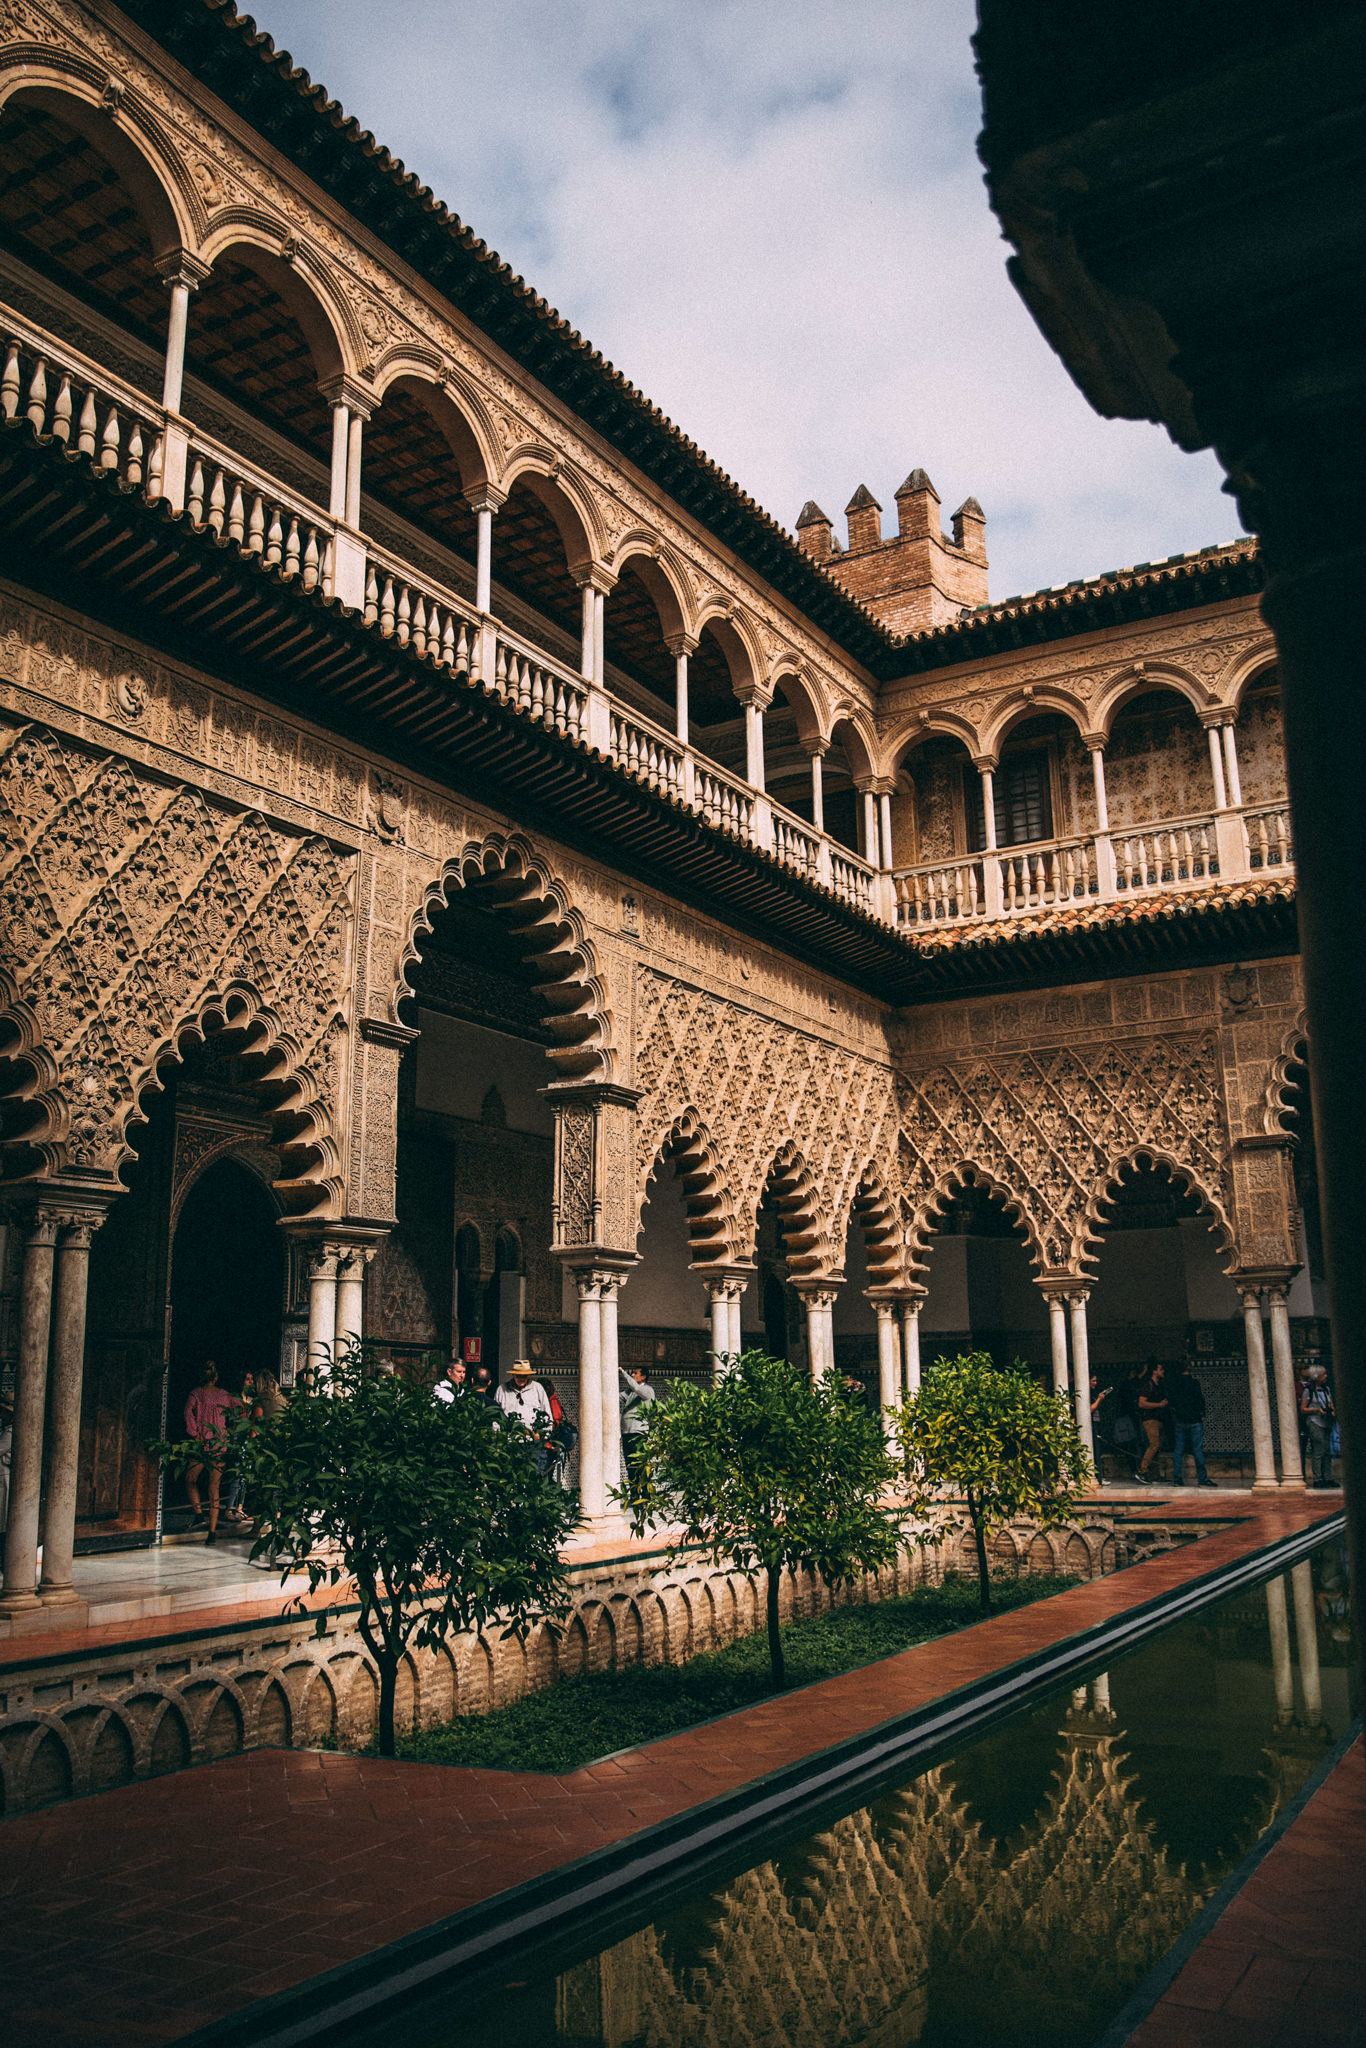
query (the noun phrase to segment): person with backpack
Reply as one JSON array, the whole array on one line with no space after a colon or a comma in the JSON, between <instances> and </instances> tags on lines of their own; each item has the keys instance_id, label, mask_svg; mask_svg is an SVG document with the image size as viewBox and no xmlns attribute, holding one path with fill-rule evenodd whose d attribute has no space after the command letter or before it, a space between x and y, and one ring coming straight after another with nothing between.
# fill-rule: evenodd
<instances>
[{"instance_id":1,"label":"person with backpack","mask_svg":"<svg viewBox=\"0 0 1366 2048\"><path fill-rule=\"evenodd\" d=\"M623 1368L619 1369L622 1384L621 1403L621 1434L629 1491L634 1492L635 1471L644 1450L648 1425L648 1410L658 1397L648 1381L643 1366L629 1372Z\"/></svg>"}]
</instances>

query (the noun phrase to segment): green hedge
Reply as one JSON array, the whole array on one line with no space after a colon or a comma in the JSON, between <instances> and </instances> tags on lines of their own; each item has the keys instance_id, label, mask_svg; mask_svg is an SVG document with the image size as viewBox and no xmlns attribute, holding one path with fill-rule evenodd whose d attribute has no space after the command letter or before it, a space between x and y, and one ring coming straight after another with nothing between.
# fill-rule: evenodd
<instances>
[{"instance_id":1,"label":"green hedge","mask_svg":"<svg viewBox=\"0 0 1366 2048\"><path fill-rule=\"evenodd\" d=\"M759 1629L714 1652L696 1656L681 1666L640 1666L566 1679L503 1708L398 1736L397 1753L401 1758L456 1765L560 1773L774 1696L764 1631ZM979 1621L976 1577L950 1579L898 1599L836 1609L818 1617L794 1621L784 1629L789 1691L894 1654ZM993 1599L998 1612L1020 1607L1080 1583L1075 1577L1005 1577L993 1582Z\"/></svg>"}]
</instances>

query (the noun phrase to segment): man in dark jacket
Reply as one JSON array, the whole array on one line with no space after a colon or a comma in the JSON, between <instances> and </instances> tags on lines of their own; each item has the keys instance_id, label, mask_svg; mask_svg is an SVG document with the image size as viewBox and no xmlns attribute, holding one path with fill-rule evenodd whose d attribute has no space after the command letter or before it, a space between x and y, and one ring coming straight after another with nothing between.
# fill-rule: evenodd
<instances>
[{"instance_id":1,"label":"man in dark jacket","mask_svg":"<svg viewBox=\"0 0 1366 2048\"><path fill-rule=\"evenodd\" d=\"M1190 1362L1187 1358L1169 1393L1168 1400L1175 1433L1174 1460L1174 1477L1176 1485L1183 1485L1184 1460L1187 1448L1191 1452L1199 1486L1209 1488L1215 1486L1206 1469L1204 1450L1205 1397Z\"/></svg>"}]
</instances>

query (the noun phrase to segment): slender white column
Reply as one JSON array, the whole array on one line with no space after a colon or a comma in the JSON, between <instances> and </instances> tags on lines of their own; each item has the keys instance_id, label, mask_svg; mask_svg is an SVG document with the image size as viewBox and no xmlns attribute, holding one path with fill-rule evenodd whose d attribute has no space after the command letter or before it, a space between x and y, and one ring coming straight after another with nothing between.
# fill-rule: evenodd
<instances>
[{"instance_id":1,"label":"slender white column","mask_svg":"<svg viewBox=\"0 0 1366 2048\"><path fill-rule=\"evenodd\" d=\"M1306 1723L1311 1729L1320 1726L1323 1716L1320 1662L1311 1563L1306 1560L1292 1568L1291 1576L1300 1682Z\"/></svg>"},{"instance_id":2,"label":"slender white column","mask_svg":"<svg viewBox=\"0 0 1366 2048\"><path fill-rule=\"evenodd\" d=\"M879 1405L886 1418L900 1405L901 1365L897 1305L893 1300L879 1299L874 1302L877 1324L879 1375Z\"/></svg>"},{"instance_id":3,"label":"slender white column","mask_svg":"<svg viewBox=\"0 0 1366 2048\"><path fill-rule=\"evenodd\" d=\"M880 866L887 871L893 867L891 814L890 805L890 792L883 791L878 793L880 837Z\"/></svg>"},{"instance_id":4,"label":"slender white column","mask_svg":"<svg viewBox=\"0 0 1366 2048\"><path fill-rule=\"evenodd\" d=\"M807 1327L809 1370L813 1381L822 1381L834 1370L833 1307L836 1297L835 1290L820 1288L804 1292Z\"/></svg>"},{"instance_id":5,"label":"slender white column","mask_svg":"<svg viewBox=\"0 0 1366 2048\"><path fill-rule=\"evenodd\" d=\"M728 1297L728 1339L730 1352L738 1356L744 1349L741 1327L741 1304L746 1285L745 1280L738 1278L732 1281Z\"/></svg>"},{"instance_id":6,"label":"slender white column","mask_svg":"<svg viewBox=\"0 0 1366 2048\"><path fill-rule=\"evenodd\" d=\"M746 748L746 780L754 789L762 791L765 787L763 712L757 701L752 698L744 704Z\"/></svg>"},{"instance_id":7,"label":"slender white column","mask_svg":"<svg viewBox=\"0 0 1366 2048\"><path fill-rule=\"evenodd\" d=\"M579 1297L579 1483L583 1514L589 1520L601 1520L606 1513L603 1460L603 1388L599 1273L586 1269L573 1273Z\"/></svg>"},{"instance_id":8,"label":"slender white column","mask_svg":"<svg viewBox=\"0 0 1366 2048\"><path fill-rule=\"evenodd\" d=\"M1260 1290L1255 1288L1240 1289L1244 1314L1250 1400L1254 1443L1254 1490L1274 1488L1277 1484L1268 1392Z\"/></svg>"},{"instance_id":9,"label":"slender white column","mask_svg":"<svg viewBox=\"0 0 1366 2048\"><path fill-rule=\"evenodd\" d=\"M41 1597L46 1606L76 1602L73 1571L90 1244L104 1213L97 1211L76 1215L62 1225L57 1251L48 1420L47 1492L43 1515L43 1550Z\"/></svg>"},{"instance_id":10,"label":"slender white column","mask_svg":"<svg viewBox=\"0 0 1366 2048\"><path fill-rule=\"evenodd\" d=\"M1077 1290L1070 1294L1072 1358L1075 1409L1078 1434L1094 1466L1095 1452L1090 1399L1089 1342L1087 1319L1088 1290Z\"/></svg>"},{"instance_id":11,"label":"slender white column","mask_svg":"<svg viewBox=\"0 0 1366 2048\"><path fill-rule=\"evenodd\" d=\"M1103 747L1097 745L1090 748L1090 753L1093 776L1098 831L1105 833L1109 831L1108 803L1105 777Z\"/></svg>"},{"instance_id":12,"label":"slender white column","mask_svg":"<svg viewBox=\"0 0 1366 2048\"><path fill-rule=\"evenodd\" d=\"M593 677L599 688L606 688L605 657L605 595L600 589L593 592L594 604Z\"/></svg>"},{"instance_id":13,"label":"slender white column","mask_svg":"<svg viewBox=\"0 0 1366 2048\"><path fill-rule=\"evenodd\" d=\"M1236 808L1241 807L1243 801L1234 724L1230 722L1220 728L1222 733L1227 793L1230 806Z\"/></svg>"},{"instance_id":14,"label":"slender white column","mask_svg":"<svg viewBox=\"0 0 1366 2048\"><path fill-rule=\"evenodd\" d=\"M727 1279L709 1279L706 1284L710 1314L711 1350L718 1362L727 1359L733 1349L730 1338L729 1292L730 1283Z\"/></svg>"},{"instance_id":15,"label":"slender white column","mask_svg":"<svg viewBox=\"0 0 1366 2048\"><path fill-rule=\"evenodd\" d=\"M590 582L586 581L582 584L581 653L581 675L591 684L595 679L594 663L596 640L596 595Z\"/></svg>"},{"instance_id":16,"label":"slender white column","mask_svg":"<svg viewBox=\"0 0 1366 2048\"><path fill-rule=\"evenodd\" d=\"M1067 1321L1067 1308L1062 1296L1054 1295L1048 1298L1053 1380L1055 1393L1064 1397L1069 1393Z\"/></svg>"},{"instance_id":17,"label":"slender white column","mask_svg":"<svg viewBox=\"0 0 1366 2048\"><path fill-rule=\"evenodd\" d=\"M981 780L983 805L984 847L989 852L997 851L997 835L994 802L994 772L992 766L979 764L979 772Z\"/></svg>"},{"instance_id":18,"label":"slender white column","mask_svg":"<svg viewBox=\"0 0 1366 2048\"><path fill-rule=\"evenodd\" d=\"M365 1270L374 1254L372 1247L352 1247L347 1250L339 1264L336 1289L336 1348L339 1355L352 1339L360 1342L364 1333L363 1303Z\"/></svg>"},{"instance_id":19,"label":"slender white column","mask_svg":"<svg viewBox=\"0 0 1366 2048\"><path fill-rule=\"evenodd\" d=\"M1287 1287L1273 1284L1268 1290L1273 1370L1280 1444L1281 1486L1290 1490L1304 1490L1303 1465L1300 1446L1298 1400L1294 1373Z\"/></svg>"},{"instance_id":20,"label":"slender white column","mask_svg":"<svg viewBox=\"0 0 1366 2048\"><path fill-rule=\"evenodd\" d=\"M347 503L347 492L350 412L345 401L336 401L332 407L332 436L329 514L336 521L345 517Z\"/></svg>"},{"instance_id":21,"label":"slender white column","mask_svg":"<svg viewBox=\"0 0 1366 2048\"><path fill-rule=\"evenodd\" d=\"M920 1312L923 1295L902 1305L902 1362L904 1389L908 1397L918 1393L921 1382Z\"/></svg>"},{"instance_id":22,"label":"slender white column","mask_svg":"<svg viewBox=\"0 0 1366 2048\"><path fill-rule=\"evenodd\" d=\"M353 411L349 422L345 521L354 529L360 526L361 472L364 419L360 412Z\"/></svg>"},{"instance_id":23,"label":"slender white column","mask_svg":"<svg viewBox=\"0 0 1366 2048\"><path fill-rule=\"evenodd\" d=\"M823 751L813 748L810 754L810 763L813 823L817 832L824 833L825 828L823 796Z\"/></svg>"},{"instance_id":24,"label":"slender white column","mask_svg":"<svg viewBox=\"0 0 1366 2048\"><path fill-rule=\"evenodd\" d=\"M1285 1581L1282 1575L1267 1581L1265 1590L1278 1722L1287 1727L1293 1719L1294 1699L1294 1686L1290 1647Z\"/></svg>"},{"instance_id":25,"label":"slender white column","mask_svg":"<svg viewBox=\"0 0 1366 2048\"><path fill-rule=\"evenodd\" d=\"M604 1490L607 1495L624 1485L621 1432L618 1332L618 1296L623 1276L617 1273L599 1274L600 1344L600 1365L603 1394L602 1447ZM606 1511L613 1512L609 1498Z\"/></svg>"},{"instance_id":26,"label":"slender white column","mask_svg":"<svg viewBox=\"0 0 1366 2048\"><path fill-rule=\"evenodd\" d=\"M1108 1671L1096 1675L1091 1682L1091 1692L1092 1710L1095 1714L1108 1716L1111 1712L1110 1687L1110 1677Z\"/></svg>"},{"instance_id":27,"label":"slender white column","mask_svg":"<svg viewBox=\"0 0 1366 2048\"><path fill-rule=\"evenodd\" d=\"M676 736L681 744L688 745L689 736L688 651L680 646L675 653L675 722Z\"/></svg>"},{"instance_id":28,"label":"slender white column","mask_svg":"<svg viewBox=\"0 0 1366 2048\"><path fill-rule=\"evenodd\" d=\"M183 277L169 280L170 300L164 370L162 405L169 412L178 413L181 405L191 285Z\"/></svg>"},{"instance_id":29,"label":"slender white column","mask_svg":"<svg viewBox=\"0 0 1366 2048\"><path fill-rule=\"evenodd\" d=\"M0 1613L19 1612L37 1607L36 1579L55 1240L59 1218L55 1212L41 1207L27 1233L21 1284L18 1353L3 1591L0 1595Z\"/></svg>"},{"instance_id":30,"label":"slender white column","mask_svg":"<svg viewBox=\"0 0 1366 2048\"><path fill-rule=\"evenodd\" d=\"M860 792L862 815L862 855L871 869L881 865L879 858L879 830L877 826L877 799L867 787Z\"/></svg>"},{"instance_id":31,"label":"slender white column","mask_svg":"<svg viewBox=\"0 0 1366 2048\"><path fill-rule=\"evenodd\" d=\"M330 1364L336 1344L338 1259L334 1250L324 1246L314 1251L309 1262L308 1366L315 1375L325 1371Z\"/></svg>"},{"instance_id":32,"label":"slender white column","mask_svg":"<svg viewBox=\"0 0 1366 2048\"><path fill-rule=\"evenodd\" d=\"M1211 726L1207 729L1215 796L1215 810L1223 811L1228 807L1222 751L1218 727Z\"/></svg>"},{"instance_id":33,"label":"slender white column","mask_svg":"<svg viewBox=\"0 0 1366 2048\"><path fill-rule=\"evenodd\" d=\"M494 511L491 505L483 504L476 511L476 527L477 537L475 607L481 615L487 615L491 610L492 539Z\"/></svg>"}]
</instances>

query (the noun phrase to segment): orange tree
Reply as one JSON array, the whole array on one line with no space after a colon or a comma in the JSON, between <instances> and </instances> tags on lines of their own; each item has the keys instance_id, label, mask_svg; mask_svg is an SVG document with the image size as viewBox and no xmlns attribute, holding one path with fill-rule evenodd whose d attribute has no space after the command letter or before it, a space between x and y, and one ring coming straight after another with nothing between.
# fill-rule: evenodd
<instances>
[{"instance_id":1,"label":"orange tree","mask_svg":"<svg viewBox=\"0 0 1366 2048\"><path fill-rule=\"evenodd\" d=\"M723 1361L713 1387L680 1383L651 1407L626 1506L637 1534L662 1521L679 1528L669 1559L698 1544L709 1559L765 1573L768 1645L775 1688L786 1682L779 1621L779 1588L782 1569L811 1568L833 1584L894 1561L902 1544L905 1513L884 1497L900 1473L886 1446L880 1425L834 1375L816 1384L803 1368L753 1350Z\"/></svg>"},{"instance_id":2,"label":"orange tree","mask_svg":"<svg viewBox=\"0 0 1366 2048\"><path fill-rule=\"evenodd\" d=\"M1093 1471L1065 1396L1044 1392L1022 1365L1001 1371L984 1352L938 1360L926 1373L919 1391L900 1409L895 1430L911 1488L910 1506L917 1515L927 1516L951 1494L960 1494L966 1505L977 1550L982 1613L990 1612L988 1536L1017 1517L1027 1517L1045 1530L1069 1520ZM927 1530L921 1540L931 1542L938 1530Z\"/></svg>"}]
</instances>

